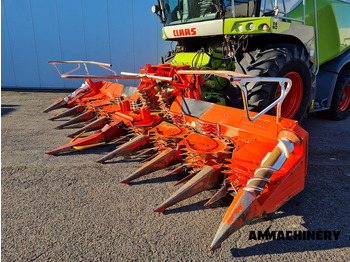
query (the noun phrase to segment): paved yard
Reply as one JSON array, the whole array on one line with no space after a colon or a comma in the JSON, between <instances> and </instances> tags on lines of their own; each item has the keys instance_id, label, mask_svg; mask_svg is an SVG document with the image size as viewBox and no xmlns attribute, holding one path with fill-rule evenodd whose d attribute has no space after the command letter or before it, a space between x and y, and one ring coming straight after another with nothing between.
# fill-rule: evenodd
<instances>
[{"instance_id":1,"label":"paved yard","mask_svg":"<svg viewBox=\"0 0 350 262\"><path fill-rule=\"evenodd\" d=\"M350 207L350 118L340 122L331 121L315 115L305 121L303 126L310 134L309 164L305 190L268 218L241 229L224 242L222 248L213 253L207 251L229 202L223 201L213 208L204 208L203 204L212 196L215 190L204 192L175 206L163 214L153 213L153 209L175 190L174 181L180 177L160 178L161 171L150 175L130 185L120 184L120 180L142 164L136 162L119 159L113 163L103 165L93 162L112 149L113 145L56 157L43 153L70 141L66 136L72 129L54 130L55 126L62 122L46 121L55 113L43 114L42 110L65 94L59 93L42 93L2 91L1 141L2 201L2 242L1 253L2 261L137 261L193 260L198 261L307 261L347 261L350 256ZM339 240L281 241L262 241L248 240L250 230L266 230L270 225L272 230L341 230Z\"/></svg>"}]
</instances>

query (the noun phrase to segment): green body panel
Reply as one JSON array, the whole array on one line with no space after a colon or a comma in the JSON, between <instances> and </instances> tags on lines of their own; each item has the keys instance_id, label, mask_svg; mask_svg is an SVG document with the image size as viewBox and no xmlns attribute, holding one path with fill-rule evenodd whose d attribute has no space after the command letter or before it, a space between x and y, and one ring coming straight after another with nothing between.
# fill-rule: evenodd
<instances>
[{"instance_id":1,"label":"green body panel","mask_svg":"<svg viewBox=\"0 0 350 262\"><path fill-rule=\"evenodd\" d=\"M282 33L290 28L290 23L287 22L277 21L277 27L275 28L273 27L274 17L253 17L251 18L226 18L224 21L224 34L236 34L240 35L255 34L279 33ZM263 30L263 25L267 25L269 27L267 30ZM253 24L254 29L249 28ZM242 26L242 30L238 29Z\"/></svg>"},{"instance_id":2,"label":"green body panel","mask_svg":"<svg viewBox=\"0 0 350 262\"><path fill-rule=\"evenodd\" d=\"M350 4L343 1L335 0L316 0L317 8L318 46L319 59L320 65L338 56L350 47ZM307 25L314 26L314 10L313 1L306 1L306 11L305 24ZM300 6L288 14L288 17L299 19L302 19L303 8L301 4Z\"/></svg>"},{"instance_id":3,"label":"green body panel","mask_svg":"<svg viewBox=\"0 0 350 262\"><path fill-rule=\"evenodd\" d=\"M208 66L210 61L210 57L206 54L204 53L198 54L194 52L180 52L182 53L177 53L171 63L173 66L182 65L188 65L192 66L195 60L196 60L196 56L198 56L198 60L201 66Z\"/></svg>"},{"instance_id":4,"label":"green body panel","mask_svg":"<svg viewBox=\"0 0 350 262\"><path fill-rule=\"evenodd\" d=\"M180 52L182 53L177 53L173 60L172 60L171 64L175 66L178 65L189 65L193 67L196 63L199 68L204 67L210 68L216 70L222 65L223 61L220 59L221 57L222 59L222 54L218 54L213 52L212 51L210 55L214 58L213 60L212 58L205 53L185 52ZM219 59L214 59L218 57Z\"/></svg>"}]
</instances>

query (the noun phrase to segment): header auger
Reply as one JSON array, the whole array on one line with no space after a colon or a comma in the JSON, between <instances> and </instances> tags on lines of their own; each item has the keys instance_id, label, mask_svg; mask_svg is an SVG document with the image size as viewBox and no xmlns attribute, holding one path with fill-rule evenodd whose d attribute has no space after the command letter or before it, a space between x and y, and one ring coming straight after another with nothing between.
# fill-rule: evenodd
<instances>
[{"instance_id":1,"label":"header auger","mask_svg":"<svg viewBox=\"0 0 350 262\"><path fill-rule=\"evenodd\" d=\"M121 183L131 184L135 179L142 179L150 173L173 166L171 171L165 171L163 177L179 173L185 176L175 185L183 185L153 210L157 212L163 212L170 207L205 190L216 188L219 189L204 206L208 206L225 197L234 196L233 202L227 210L209 249L216 250L224 240L241 227L276 210L304 188L304 178L306 174L308 134L299 126L297 121L280 117L282 103L291 88L291 80L284 78L267 78L251 76L228 71L202 70L190 70L189 66L162 65L155 66L146 65L139 75L127 73L128 77L137 77L141 80L137 89L105 81L93 82L89 78L83 86L64 99L58 101L51 109L55 109L62 105L61 101L65 101L64 107L72 108L56 117L75 117L60 127L80 121L85 121L85 126L73 133L78 135L68 144L47 153L56 155L110 143L117 144L116 149L96 161L102 164L116 157L125 156L138 158L143 157L144 164L127 177L121 179ZM205 101L200 92L205 79L214 77L225 79L240 89L244 108L240 109ZM257 82L278 83L281 91L275 101L259 113L249 111L246 85ZM99 130L91 135L84 136L88 131ZM276 116L265 114L272 111L276 112ZM84 118L89 114L90 118Z\"/></svg>"}]
</instances>

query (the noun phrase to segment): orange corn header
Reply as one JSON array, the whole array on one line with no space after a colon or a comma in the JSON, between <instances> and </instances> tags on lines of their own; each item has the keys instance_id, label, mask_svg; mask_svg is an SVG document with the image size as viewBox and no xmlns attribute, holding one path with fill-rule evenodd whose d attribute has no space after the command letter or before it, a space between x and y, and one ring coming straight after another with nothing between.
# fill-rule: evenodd
<instances>
[{"instance_id":1,"label":"orange corn header","mask_svg":"<svg viewBox=\"0 0 350 262\"><path fill-rule=\"evenodd\" d=\"M155 208L154 212L162 212L174 205L205 190L217 188L217 192L213 196L204 206L210 205L224 197L233 196L233 200L218 228L209 249L214 250L220 247L223 241L241 227L248 224L252 221L276 210L304 188L304 179L307 169L308 133L299 126L297 121L279 117L281 105L290 88L288 79L270 79L282 86L281 97L270 107L276 109L277 116L268 115L263 112L249 112L247 105L242 109L233 108L204 101L201 95L201 85L204 81L202 74L213 74L226 78L234 84L241 86L243 101L246 95L243 84L249 81L269 81L227 71L206 72L200 71L186 71L188 66L172 66L168 64L153 66L147 64L140 74L127 74L140 79L138 88L128 87L107 81L93 82L90 78L76 91L52 105L45 112L60 108L70 108L49 119L72 118L56 128L76 127L79 129L68 135L74 139L69 143L46 153L52 155L57 155L112 143L117 145L115 149L96 161L101 164L121 156L142 158L143 165L128 176L121 179L121 183L131 184L134 180L147 179L147 174L173 166L173 170L162 175L183 174L183 178L176 183L180 187Z\"/></svg>"}]
</instances>

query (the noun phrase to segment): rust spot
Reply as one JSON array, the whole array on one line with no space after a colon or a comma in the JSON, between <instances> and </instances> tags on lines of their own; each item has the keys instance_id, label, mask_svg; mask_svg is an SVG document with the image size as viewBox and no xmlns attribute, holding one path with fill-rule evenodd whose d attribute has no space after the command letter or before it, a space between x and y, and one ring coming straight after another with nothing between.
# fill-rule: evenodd
<instances>
[{"instance_id":1,"label":"rust spot","mask_svg":"<svg viewBox=\"0 0 350 262\"><path fill-rule=\"evenodd\" d=\"M234 210L233 211L233 215L235 215L242 211L243 210L242 203L238 206L240 207L238 207Z\"/></svg>"}]
</instances>

